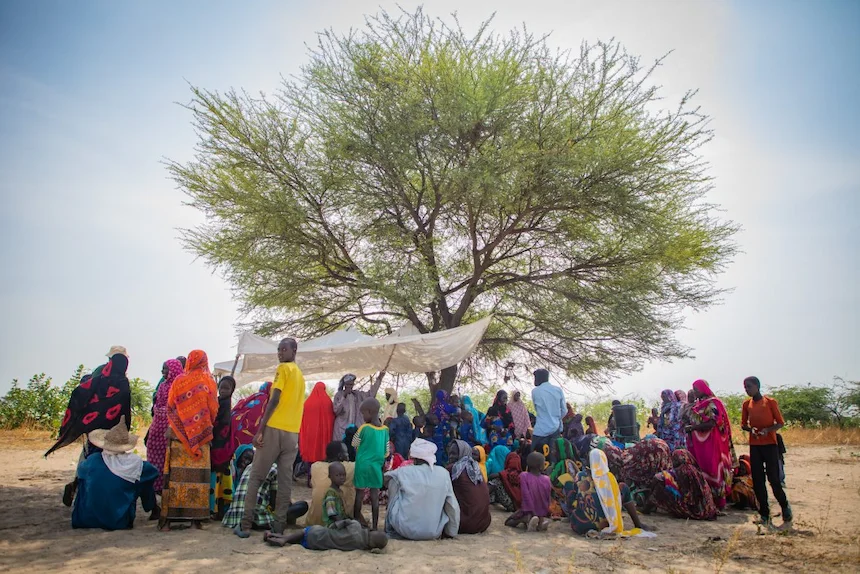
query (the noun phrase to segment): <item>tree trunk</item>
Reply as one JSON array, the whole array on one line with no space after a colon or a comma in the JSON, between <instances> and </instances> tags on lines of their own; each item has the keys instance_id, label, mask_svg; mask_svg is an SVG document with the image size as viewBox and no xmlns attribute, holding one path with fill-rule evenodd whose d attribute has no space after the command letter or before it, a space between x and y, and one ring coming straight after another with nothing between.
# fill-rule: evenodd
<instances>
[{"instance_id":1,"label":"tree trunk","mask_svg":"<svg viewBox=\"0 0 860 574\"><path fill-rule=\"evenodd\" d=\"M451 395L458 371L458 365L445 368L441 371L438 383L435 390L444 390L449 395Z\"/></svg>"}]
</instances>

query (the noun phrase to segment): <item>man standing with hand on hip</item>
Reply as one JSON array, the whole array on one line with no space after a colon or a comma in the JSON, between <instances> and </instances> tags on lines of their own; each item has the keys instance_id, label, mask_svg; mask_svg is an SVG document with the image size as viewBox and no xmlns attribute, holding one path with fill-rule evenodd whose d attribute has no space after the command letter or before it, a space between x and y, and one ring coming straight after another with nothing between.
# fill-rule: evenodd
<instances>
[{"instance_id":1,"label":"man standing with hand on hip","mask_svg":"<svg viewBox=\"0 0 860 574\"><path fill-rule=\"evenodd\" d=\"M297 343L295 339L288 338L281 340L278 349L279 364L271 390L271 395L257 433L253 439L255 452L247 489L246 500L257 501L258 490L275 462L278 467L278 491L273 529L277 533L282 533L287 520L287 516L291 501L292 468L298 451L298 435L301 423L305 393L305 382L301 371L295 362ZM250 537L256 504L246 504L241 523L233 532L241 538Z\"/></svg>"},{"instance_id":2,"label":"man standing with hand on hip","mask_svg":"<svg viewBox=\"0 0 860 574\"><path fill-rule=\"evenodd\" d=\"M768 494L765 479L769 482L774 495L782 508L783 528L790 526L793 519L792 511L780 481L779 449L776 433L785 425L776 400L762 395L760 391L760 380L752 375L744 380L745 391L751 398L743 403L741 424L743 430L749 432L750 462L753 487L758 503L762 526L768 529L773 529L768 500Z\"/></svg>"}]
</instances>

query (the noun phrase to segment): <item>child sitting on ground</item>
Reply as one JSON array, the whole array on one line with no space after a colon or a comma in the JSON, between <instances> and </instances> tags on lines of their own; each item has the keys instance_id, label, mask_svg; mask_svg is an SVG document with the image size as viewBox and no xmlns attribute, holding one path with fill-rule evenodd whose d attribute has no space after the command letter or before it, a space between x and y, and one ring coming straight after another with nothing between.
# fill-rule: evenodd
<instances>
[{"instance_id":1,"label":"child sitting on ground","mask_svg":"<svg viewBox=\"0 0 860 574\"><path fill-rule=\"evenodd\" d=\"M380 404L375 398L367 398L361 404L359 410L365 422L359 429L353 440L353 445L356 450L356 457L354 481L356 489L368 488L370 492L372 515L372 530L377 530L379 513L379 491L383 484L383 466L388 455L389 435L388 428L380 424L379 417ZM357 492L354 507L354 515L357 520L364 521L361 513L362 501L362 495Z\"/></svg>"},{"instance_id":2,"label":"child sitting on ground","mask_svg":"<svg viewBox=\"0 0 860 574\"><path fill-rule=\"evenodd\" d=\"M313 463L310 470L312 494L308 512L305 518L305 525L323 525L324 505L324 498L331 484L329 472L330 465L335 462L341 462L346 472L346 479L340 488L344 505L347 510L347 518L352 518L351 512L354 506L355 493L354 482L354 463L348 461L347 445L340 441L334 440L326 446L326 460Z\"/></svg>"},{"instance_id":3,"label":"child sitting on ground","mask_svg":"<svg viewBox=\"0 0 860 574\"><path fill-rule=\"evenodd\" d=\"M344 520L349 519L345 509L341 488L346 480L346 470L344 466L341 462L334 462L329 464L328 468L331 485L326 492L323 501L323 526L330 527L335 523Z\"/></svg>"},{"instance_id":4,"label":"child sitting on ground","mask_svg":"<svg viewBox=\"0 0 860 574\"><path fill-rule=\"evenodd\" d=\"M549 477L542 474L545 463L545 457L540 453L535 451L530 453L527 458L527 472L520 473L519 478L522 501L520 509L512 514L505 522L506 525L515 528L521 524L525 525L530 532L547 530L550 522L549 515L549 509L551 498L551 485Z\"/></svg>"},{"instance_id":5,"label":"child sitting on ground","mask_svg":"<svg viewBox=\"0 0 860 574\"><path fill-rule=\"evenodd\" d=\"M300 544L305 548L313 550L330 550L335 549L344 551L381 549L385 548L388 542L388 538L383 532L375 531L369 531L361 526L359 522L352 520L344 520L333 523L329 528L319 526L311 526L297 532L279 535L269 532L265 532L264 539L268 544L281 547L287 544Z\"/></svg>"}]
</instances>

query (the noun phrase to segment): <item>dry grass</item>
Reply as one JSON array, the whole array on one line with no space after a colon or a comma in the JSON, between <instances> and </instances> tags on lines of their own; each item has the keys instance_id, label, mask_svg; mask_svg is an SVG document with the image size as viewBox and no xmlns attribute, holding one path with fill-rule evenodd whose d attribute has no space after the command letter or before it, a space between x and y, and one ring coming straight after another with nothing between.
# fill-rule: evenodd
<instances>
[{"instance_id":1,"label":"dry grass","mask_svg":"<svg viewBox=\"0 0 860 574\"><path fill-rule=\"evenodd\" d=\"M807 428L796 426L783 428L780 432L787 446L832 445L860 445L860 428L840 428L836 426L813 428ZM743 432L739 426L733 426L732 431L733 440L735 444L748 444L748 438L747 433Z\"/></svg>"},{"instance_id":2,"label":"dry grass","mask_svg":"<svg viewBox=\"0 0 860 574\"><path fill-rule=\"evenodd\" d=\"M57 435L56 431L50 430L46 430L38 425L34 424L27 424L15 429L0 429L0 447L15 449L37 449L44 448L46 451L56 440ZM150 423L141 417L134 417L132 423L132 432L139 435L142 438L146 433Z\"/></svg>"},{"instance_id":3,"label":"dry grass","mask_svg":"<svg viewBox=\"0 0 860 574\"><path fill-rule=\"evenodd\" d=\"M714 570L715 574L721 574L727 562L738 547L741 535L741 528L735 528L730 539L728 540L726 544L714 552Z\"/></svg>"}]
</instances>

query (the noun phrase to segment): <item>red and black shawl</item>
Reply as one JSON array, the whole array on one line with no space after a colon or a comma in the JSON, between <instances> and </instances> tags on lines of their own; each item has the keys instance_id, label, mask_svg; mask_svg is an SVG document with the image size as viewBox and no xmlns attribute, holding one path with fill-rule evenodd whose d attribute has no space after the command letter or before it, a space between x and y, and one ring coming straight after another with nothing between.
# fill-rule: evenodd
<instances>
[{"instance_id":1,"label":"red and black shawl","mask_svg":"<svg viewBox=\"0 0 860 574\"><path fill-rule=\"evenodd\" d=\"M59 432L57 442L45 453L45 457L53 452L72 443L82 435L98 429L110 429L117 425L123 415L130 430L131 422L131 396L129 382L126 375L129 360L124 355L116 354L102 367L96 370L92 378L85 378L72 392Z\"/></svg>"}]
</instances>

